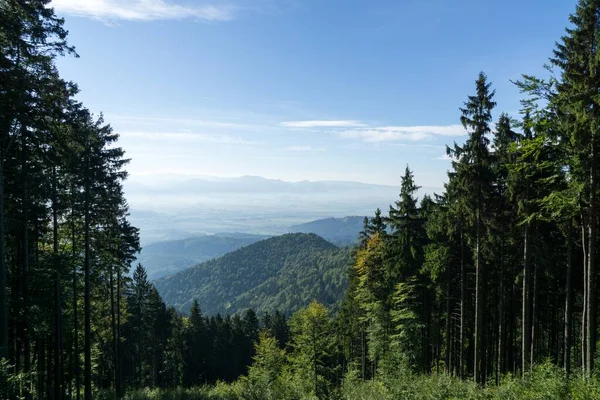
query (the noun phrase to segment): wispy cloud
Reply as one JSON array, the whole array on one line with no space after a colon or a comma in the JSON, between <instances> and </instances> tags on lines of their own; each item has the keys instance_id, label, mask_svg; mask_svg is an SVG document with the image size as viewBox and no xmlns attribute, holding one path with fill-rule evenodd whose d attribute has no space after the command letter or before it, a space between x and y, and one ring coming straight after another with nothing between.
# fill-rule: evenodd
<instances>
[{"instance_id":1,"label":"wispy cloud","mask_svg":"<svg viewBox=\"0 0 600 400\"><path fill-rule=\"evenodd\" d=\"M66 14L106 20L137 20L141 21L195 19L205 21L228 21L234 19L238 10L236 6L221 2L217 4L203 3L187 6L164 0L53 0L51 4L57 11Z\"/></svg>"},{"instance_id":2,"label":"wispy cloud","mask_svg":"<svg viewBox=\"0 0 600 400\"><path fill-rule=\"evenodd\" d=\"M447 154L444 154L440 156L435 158L436 160L440 160L449 161L453 160L453 158Z\"/></svg>"},{"instance_id":3,"label":"wispy cloud","mask_svg":"<svg viewBox=\"0 0 600 400\"><path fill-rule=\"evenodd\" d=\"M248 145L257 145L260 143L253 141L249 141L242 138L230 135L218 134L191 133L185 132L175 132L171 133L167 132L142 132L138 131L130 132L125 131L120 134L121 138L125 139L136 138L153 141L184 142L197 142L219 144Z\"/></svg>"},{"instance_id":4,"label":"wispy cloud","mask_svg":"<svg viewBox=\"0 0 600 400\"><path fill-rule=\"evenodd\" d=\"M286 151L297 152L322 152L326 151L325 148L319 147L315 147L304 145L306 146L291 146L283 148L282 150Z\"/></svg>"},{"instance_id":5,"label":"wispy cloud","mask_svg":"<svg viewBox=\"0 0 600 400\"><path fill-rule=\"evenodd\" d=\"M263 131L271 128L271 126L262 124L256 124L241 122L235 122L224 120L214 120L198 118L159 117L148 117L111 114L107 116L107 120L120 125L135 126L152 126L163 125L182 127L198 127L214 129L227 129Z\"/></svg>"},{"instance_id":6,"label":"wispy cloud","mask_svg":"<svg viewBox=\"0 0 600 400\"><path fill-rule=\"evenodd\" d=\"M331 128L341 128L345 127L349 128L354 127L365 127L365 124L355 120L307 120L305 121L292 121L282 122L281 126L292 128L322 128L326 127Z\"/></svg>"},{"instance_id":7,"label":"wispy cloud","mask_svg":"<svg viewBox=\"0 0 600 400\"><path fill-rule=\"evenodd\" d=\"M467 134L461 125L451 125L447 126L390 126L367 128L351 129L334 132L344 138L351 138L360 139L366 142L385 142L408 141L417 141L427 139L438 136L461 136Z\"/></svg>"}]
</instances>

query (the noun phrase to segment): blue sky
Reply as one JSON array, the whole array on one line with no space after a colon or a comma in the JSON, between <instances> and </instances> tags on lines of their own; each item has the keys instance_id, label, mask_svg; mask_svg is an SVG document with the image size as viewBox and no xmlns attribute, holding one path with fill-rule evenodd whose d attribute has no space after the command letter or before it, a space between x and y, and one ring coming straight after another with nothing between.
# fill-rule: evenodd
<instances>
[{"instance_id":1,"label":"blue sky","mask_svg":"<svg viewBox=\"0 0 600 400\"><path fill-rule=\"evenodd\" d=\"M95 113L101 112L121 136L120 143L132 159L129 169L132 180L155 182L205 175L224 176L256 175L286 180L347 180L397 185L406 163L415 171L417 183L425 187L440 188L450 161L444 159L444 145L463 141L465 133L459 125L460 105L473 90L478 71L486 71L497 92L498 110L518 116L520 94L510 82L524 73L539 74L566 26L576 1L554 0L397 0L393 1L357 0L204 0L54 0L52 4L66 20L66 26L81 58L58 60L61 75L80 84L80 99Z\"/></svg>"}]
</instances>

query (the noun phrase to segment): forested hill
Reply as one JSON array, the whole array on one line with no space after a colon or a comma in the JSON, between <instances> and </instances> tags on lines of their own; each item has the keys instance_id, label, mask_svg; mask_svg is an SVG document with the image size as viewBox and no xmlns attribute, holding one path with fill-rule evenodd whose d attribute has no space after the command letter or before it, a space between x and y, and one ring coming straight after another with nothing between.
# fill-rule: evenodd
<instances>
[{"instance_id":1,"label":"forested hill","mask_svg":"<svg viewBox=\"0 0 600 400\"><path fill-rule=\"evenodd\" d=\"M232 314L250 307L260 313L277 309L288 315L304 306L315 299L329 306L336 304L342 298L347 285L347 270L351 258L349 249L340 249L315 234L294 233L266 239L170 276L155 281L156 287L167 304L175 307L182 312L188 312L194 299L199 301L203 314Z\"/></svg>"},{"instance_id":2,"label":"forested hill","mask_svg":"<svg viewBox=\"0 0 600 400\"><path fill-rule=\"evenodd\" d=\"M314 233L337 245L345 245L355 243L363 226L364 217L358 216L349 216L341 218L326 218L292 226L289 228L289 232Z\"/></svg>"},{"instance_id":3,"label":"forested hill","mask_svg":"<svg viewBox=\"0 0 600 400\"><path fill-rule=\"evenodd\" d=\"M136 261L141 263L145 268L150 279L157 279L180 271L204 261L218 257L268 237L266 236L257 235L223 234L221 235L204 235L185 239L168 241L154 243L144 246Z\"/></svg>"}]
</instances>

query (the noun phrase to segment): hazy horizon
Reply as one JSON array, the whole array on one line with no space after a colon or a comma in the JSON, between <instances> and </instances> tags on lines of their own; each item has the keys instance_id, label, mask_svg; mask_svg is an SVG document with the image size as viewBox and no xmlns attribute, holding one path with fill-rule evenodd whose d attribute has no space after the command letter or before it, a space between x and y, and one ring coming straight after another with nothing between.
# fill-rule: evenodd
<instances>
[{"instance_id":1,"label":"hazy horizon","mask_svg":"<svg viewBox=\"0 0 600 400\"><path fill-rule=\"evenodd\" d=\"M406 164L411 165L417 184L426 188L442 188L450 164L444 146L463 142L467 133L460 124L460 107L480 70L486 71L497 92L498 108L517 118L521 106L519 90L511 82L525 73L538 74L566 23L571 4L556 1L551 8L546 1L487 3L467 1L450 4L437 0L402 2L393 1L336 3L311 0L240 0L191 2L186 0L127 0L116 3L112 0L54 0L51 4L66 21L66 28L81 57L56 60L62 75L77 82L81 92L77 97L96 113L101 112L120 136L118 144L126 150L131 184L168 185L173 181L206 176L235 177L250 175L290 181L351 181L398 186ZM502 30L503 34L482 37L471 32ZM189 205L191 200L182 195L181 206ZM536 24L530 24L529 15L536 15Z\"/></svg>"}]
</instances>

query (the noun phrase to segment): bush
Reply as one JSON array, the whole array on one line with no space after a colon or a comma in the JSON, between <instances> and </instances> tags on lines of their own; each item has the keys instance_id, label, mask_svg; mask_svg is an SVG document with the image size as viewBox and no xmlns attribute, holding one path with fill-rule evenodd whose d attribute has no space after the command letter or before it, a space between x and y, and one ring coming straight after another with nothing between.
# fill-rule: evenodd
<instances>
[{"instance_id":1,"label":"bush","mask_svg":"<svg viewBox=\"0 0 600 400\"><path fill-rule=\"evenodd\" d=\"M533 371L521 378L509 375L502 378L499 385L491 384L487 387L482 387L469 380L463 380L444 374L416 374L405 368L400 368L392 373L379 375L375 380L362 381L357 370L353 369L346 374L340 388L335 388L323 395L326 399L367 400L394 400L398 399L417 400L559 400L567 399L578 400L600 400L600 382L599 378L585 379L576 373L567 379L563 370L548 362L536 366ZM233 383L218 383L214 386L207 386L185 389L146 389L129 392L124 399L131 400L300 400L316 399L302 375L284 368L276 378L265 379L264 371L254 371L253 378L245 377ZM108 400L113 398L107 396L97 397Z\"/></svg>"}]
</instances>

